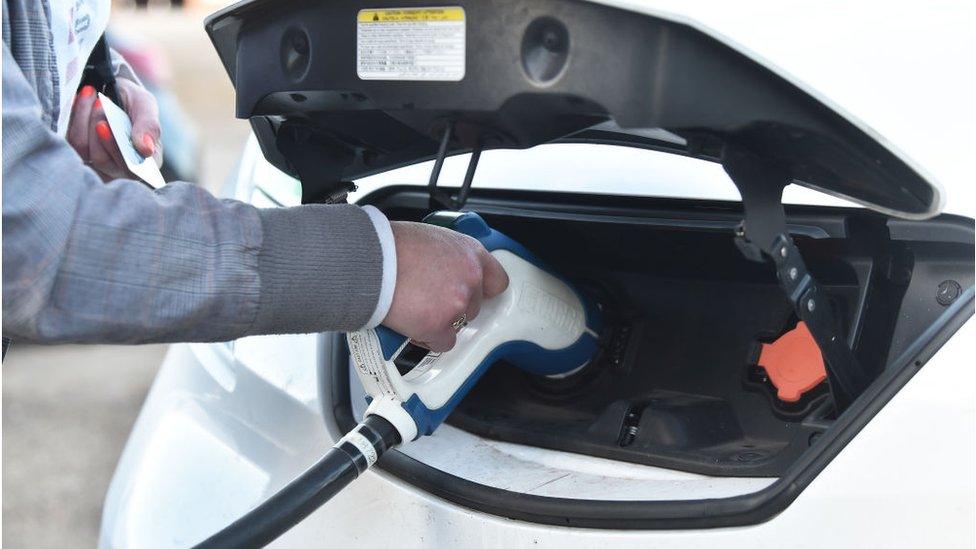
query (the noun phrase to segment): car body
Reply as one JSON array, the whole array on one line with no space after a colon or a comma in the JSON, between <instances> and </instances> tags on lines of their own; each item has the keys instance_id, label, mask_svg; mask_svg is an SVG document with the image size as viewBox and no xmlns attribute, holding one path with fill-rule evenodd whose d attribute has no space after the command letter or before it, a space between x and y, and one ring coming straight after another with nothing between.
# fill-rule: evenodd
<instances>
[{"instance_id":1,"label":"car body","mask_svg":"<svg viewBox=\"0 0 976 549\"><path fill-rule=\"evenodd\" d=\"M875 384L872 399L859 398L861 422L838 423L815 449L827 458L800 456L789 469L795 477L755 474L704 474L489 438L453 423L401 450L416 465L372 470L277 541L281 547L354 544L370 547L485 546L589 547L617 543L671 547L783 545L818 548L827 544L908 547L935 542L940 546L969 547L974 544L976 415L971 357L975 352L971 302L957 314L948 335L918 353L914 368ZM355 383L334 373L343 369L341 341L331 334L250 337L235 342L173 346L155 382L116 471L102 517L102 547L189 546L232 521L298 475L343 435L341 406L348 406L353 416L362 412ZM818 6L721 6L663 2L655 5L613 5L702 28L771 65L840 112L854 113L873 137L910 157L929 182L940 181L947 211L959 224L960 244L971 250L972 219L976 214L968 185L972 139L973 70L952 71L931 59L955 59L957 67L972 66L972 39L962 17L952 18L939 11L892 7L884 19L863 7L839 14ZM476 197L488 208L496 196L510 197L514 204L567 201L579 205L600 196L604 210L620 209L646 196L734 202L739 194L719 165L663 152L595 143L542 144L527 150L484 151L474 189L495 189ZM264 208L300 204L303 185L265 160L256 137L247 144L236 179L228 184L227 195ZM379 203L398 192L391 186L426 184L429 161L360 178L351 199ZM639 503L651 501L668 516L632 521L583 517L558 502L605 500ZM861 209L839 198L791 184L784 197L791 219L826 208L838 215ZM447 159L440 181L461 182L466 156ZM445 487L417 463L449 474L458 487ZM524 500L553 504L547 515ZM746 510L722 513L725 500ZM918 101L940 89L941 100ZM468 483L489 489L463 493ZM485 495L483 500L465 499L464 493Z\"/></svg>"}]
</instances>

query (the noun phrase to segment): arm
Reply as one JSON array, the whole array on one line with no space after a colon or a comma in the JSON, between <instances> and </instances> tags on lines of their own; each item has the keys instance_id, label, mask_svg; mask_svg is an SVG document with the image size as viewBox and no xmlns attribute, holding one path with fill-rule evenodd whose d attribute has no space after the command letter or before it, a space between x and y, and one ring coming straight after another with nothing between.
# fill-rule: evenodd
<instances>
[{"instance_id":1,"label":"arm","mask_svg":"<svg viewBox=\"0 0 976 549\"><path fill-rule=\"evenodd\" d=\"M376 316L383 272L382 247L370 216L359 207L313 205L277 210L258 210L244 203L217 199L199 187L179 182L154 193L135 181L116 180L104 185L64 140L44 126L36 96L4 44L3 63L3 332L16 340L137 343L159 341L204 341L225 340L251 334L357 329Z\"/></svg>"}]
</instances>

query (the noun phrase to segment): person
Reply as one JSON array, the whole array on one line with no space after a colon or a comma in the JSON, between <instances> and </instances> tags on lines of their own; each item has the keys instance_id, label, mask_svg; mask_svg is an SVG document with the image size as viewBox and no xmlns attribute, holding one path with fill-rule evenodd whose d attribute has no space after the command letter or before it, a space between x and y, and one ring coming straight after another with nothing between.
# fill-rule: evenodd
<instances>
[{"instance_id":1,"label":"person","mask_svg":"<svg viewBox=\"0 0 976 549\"><path fill-rule=\"evenodd\" d=\"M176 181L154 192L136 181L125 167L106 121L101 101L93 88L80 86L82 68L107 24L110 0L3 0L2 119L3 335L15 341L109 343L223 341L250 335L354 330L383 324L438 352L454 345L456 321L476 317L482 300L502 293L509 281L502 267L475 239L427 224L390 221L373 206L309 204L291 208L259 209L243 202L217 199L199 186ZM133 122L133 146L144 155L161 159L159 122L155 102L123 60L113 53L112 63L122 104Z\"/></svg>"}]
</instances>

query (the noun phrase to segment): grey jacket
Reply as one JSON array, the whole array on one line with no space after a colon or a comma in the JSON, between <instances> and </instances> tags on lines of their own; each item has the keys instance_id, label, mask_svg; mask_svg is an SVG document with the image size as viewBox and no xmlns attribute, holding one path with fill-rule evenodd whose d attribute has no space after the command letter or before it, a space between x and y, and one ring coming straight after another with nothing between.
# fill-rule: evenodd
<instances>
[{"instance_id":1,"label":"grey jacket","mask_svg":"<svg viewBox=\"0 0 976 549\"><path fill-rule=\"evenodd\" d=\"M85 165L69 144L55 133L59 93L74 93L58 88L46 0L3 0L2 133L2 287L3 335L16 341L125 343L230 340L244 335L357 329L365 324L376 308L382 277L382 249L373 224L365 212L353 205L316 205L264 210L236 201L218 199L197 186L176 182L154 192L136 181L118 180L106 184Z\"/></svg>"}]
</instances>

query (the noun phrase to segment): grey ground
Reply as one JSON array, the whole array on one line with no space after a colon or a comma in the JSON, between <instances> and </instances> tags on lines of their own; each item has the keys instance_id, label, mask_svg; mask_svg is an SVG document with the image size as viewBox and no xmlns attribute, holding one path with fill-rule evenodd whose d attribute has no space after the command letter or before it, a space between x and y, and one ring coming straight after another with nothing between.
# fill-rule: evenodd
<instances>
[{"instance_id":1,"label":"grey ground","mask_svg":"<svg viewBox=\"0 0 976 549\"><path fill-rule=\"evenodd\" d=\"M131 347L85 346L34 347L14 344L2 366L2 544L4 548L91 547L96 545L102 502L116 462L166 348L160 345ZM247 124L233 119L233 91L203 30L202 20L207 11L171 12L165 8L139 14L115 7L113 26L157 45L168 56L172 70L172 87L195 122L204 151L202 183L212 190L219 187L233 168L247 133Z\"/></svg>"},{"instance_id":2,"label":"grey ground","mask_svg":"<svg viewBox=\"0 0 976 549\"><path fill-rule=\"evenodd\" d=\"M14 345L3 363L3 547L74 547L93 546L97 537L101 504L116 461L165 350L165 346L145 346L132 348L60 346L56 347L32 347Z\"/></svg>"}]
</instances>

